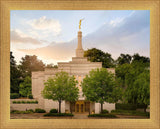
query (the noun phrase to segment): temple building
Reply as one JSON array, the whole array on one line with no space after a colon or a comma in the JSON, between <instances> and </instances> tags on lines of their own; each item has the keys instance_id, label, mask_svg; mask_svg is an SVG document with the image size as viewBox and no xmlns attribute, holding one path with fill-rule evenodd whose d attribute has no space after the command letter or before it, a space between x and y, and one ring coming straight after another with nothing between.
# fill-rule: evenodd
<instances>
[{"instance_id":1,"label":"temple building","mask_svg":"<svg viewBox=\"0 0 160 129\"><path fill-rule=\"evenodd\" d=\"M87 60L87 57L83 57L84 53L84 51L82 45L82 33L79 29L78 34L78 43L76 51L76 57L72 57L72 61L68 62L59 62L58 64L58 68L45 68L45 70L43 71L32 72L32 93L34 98L38 100L38 107L46 110L47 111L54 108L57 109L59 108L58 103L58 101L56 101L45 99L42 97L41 92L44 88L44 82L50 77L54 77L54 76L57 72L64 71L69 73L69 75L74 75L76 79L78 82L77 86L79 89L79 98L77 102L72 103L65 101L62 102L61 107L61 111L62 113L67 112L72 112L70 111L77 113L91 112L100 113L100 103L98 103L87 101L86 102L85 97L83 97L82 89L80 85L83 80L88 73L93 69L100 68L102 68L102 62L91 62ZM106 109L110 111L115 109L115 104L113 103L104 103L103 108L104 109ZM115 69L113 68L108 68L107 70L112 72L113 74L115 71Z\"/></svg>"}]
</instances>

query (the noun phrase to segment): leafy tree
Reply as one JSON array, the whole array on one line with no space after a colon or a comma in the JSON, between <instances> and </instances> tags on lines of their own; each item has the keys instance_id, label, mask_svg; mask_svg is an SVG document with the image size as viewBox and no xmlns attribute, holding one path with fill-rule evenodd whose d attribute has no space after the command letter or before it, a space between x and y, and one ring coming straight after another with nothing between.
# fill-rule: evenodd
<instances>
[{"instance_id":1,"label":"leafy tree","mask_svg":"<svg viewBox=\"0 0 160 129\"><path fill-rule=\"evenodd\" d=\"M21 96L26 97L28 97L31 93L31 80L30 76L26 76L28 77L25 77L24 82L23 81L20 85L20 89L19 92Z\"/></svg>"},{"instance_id":2,"label":"leafy tree","mask_svg":"<svg viewBox=\"0 0 160 129\"><path fill-rule=\"evenodd\" d=\"M89 75L85 75L87 76L83 79L82 86L83 94L85 95L86 99L90 101L94 101L100 103L101 105L101 113L103 110L103 106L104 102L114 102L118 101L119 98L116 98L120 96L116 95L118 93L118 89L115 82L115 78L113 74L107 71L107 69L103 68L100 69L97 69L90 71Z\"/></svg>"},{"instance_id":3,"label":"leafy tree","mask_svg":"<svg viewBox=\"0 0 160 129\"><path fill-rule=\"evenodd\" d=\"M142 56L141 56L137 53L133 55L132 58L133 58L132 62L139 61L143 62L144 63L148 64L149 67L150 59L150 58Z\"/></svg>"},{"instance_id":4,"label":"leafy tree","mask_svg":"<svg viewBox=\"0 0 160 129\"><path fill-rule=\"evenodd\" d=\"M137 78L139 80L141 76L142 77L147 77L147 74L146 76L142 76L141 74L143 73L143 75L146 70L150 71L149 70L147 66L146 68L146 63L144 63L141 61L136 61L130 65L132 66L131 67L125 77L125 85L127 86L125 91L124 96L127 102L128 101L129 103L138 104L139 102L139 97L140 99L139 94L140 96L139 92L139 88L141 87L137 86L140 82L140 81L137 82ZM144 86L146 86L145 83ZM149 86L149 81L148 84ZM141 93L144 94L146 93ZM149 78L145 78L147 79Z\"/></svg>"},{"instance_id":5,"label":"leafy tree","mask_svg":"<svg viewBox=\"0 0 160 129\"><path fill-rule=\"evenodd\" d=\"M78 99L78 95L79 91L78 87L76 87L77 82L78 83L75 79L74 76L68 76L70 75L66 72L60 71L62 72L58 72L53 78L49 78L44 84L45 86L42 92L43 97L47 99L52 99L54 102L55 100L59 102L59 113L61 113L61 102L65 100L66 101L76 101Z\"/></svg>"},{"instance_id":6,"label":"leafy tree","mask_svg":"<svg viewBox=\"0 0 160 129\"><path fill-rule=\"evenodd\" d=\"M25 57L22 57L22 61L20 61L19 69L22 71L24 79L26 76L30 76L31 78L31 72L34 71L43 71L44 70L44 66L45 66L42 61L37 59L37 56L33 55L33 56L26 55Z\"/></svg>"},{"instance_id":7,"label":"leafy tree","mask_svg":"<svg viewBox=\"0 0 160 129\"><path fill-rule=\"evenodd\" d=\"M125 63L130 64L132 59L132 58L133 57L128 54L121 54L116 61L118 65L127 64Z\"/></svg>"},{"instance_id":8,"label":"leafy tree","mask_svg":"<svg viewBox=\"0 0 160 129\"><path fill-rule=\"evenodd\" d=\"M149 70L146 70L138 76L133 85L135 88L136 86L137 92L137 103L139 104L143 104L144 106L144 112L146 112L146 109L149 104L150 104L150 77Z\"/></svg>"},{"instance_id":9,"label":"leafy tree","mask_svg":"<svg viewBox=\"0 0 160 129\"><path fill-rule=\"evenodd\" d=\"M111 56L111 54L107 53L104 52L98 49L94 48L90 49L88 49L88 50L84 52L84 57L87 57L89 61L90 60L92 62L102 62L102 66L105 68L115 67L114 66L114 61Z\"/></svg>"},{"instance_id":10,"label":"leafy tree","mask_svg":"<svg viewBox=\"0 0 160 129\"><path fill-rule=\"evenodd\" d=\"M115 70L116 78L116 79L119 83L117 84L122 87L125 87L125 81L126 75L129 71L131 69L131 65L126 63L127 64L118 65Z\"/></svg>"},{"instance_id":11,"label":"leafy tree","mask_svg":"<svg viewBox=\"0 0 160 129\"><path fill-rule=\"evenodd\" d=\"M49 68L58 68L58 66L53 64L53 63L49 64L48 64L44 67Z\"/></svg>"},{"instance_id":12,"label":"leafy tree","mask_svg":"<svg viewBox=\"0 0 160 129\"><path fill-rule=\"evenodd\" d=\"M11 84L10 88L10 92L13 93L19 93L19 85L21 82L22 81L21 78L22 75L16 64L16 61L15 60L12 52L10 52L10 86Z\"/></svg>"}]
</instances>

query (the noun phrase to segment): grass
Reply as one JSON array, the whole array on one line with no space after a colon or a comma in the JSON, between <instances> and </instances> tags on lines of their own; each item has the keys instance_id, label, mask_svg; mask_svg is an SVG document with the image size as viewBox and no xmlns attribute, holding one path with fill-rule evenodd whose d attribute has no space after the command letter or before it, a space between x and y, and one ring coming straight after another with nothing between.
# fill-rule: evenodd
<instances>
[{"instance_id":1,"label":"grass","mask_svg":"<svg viewBox=\"0 0 160 129\"><path fill-rule=\"evenodd\" d=\"M126 115L139 116L148 116L149 118L150 114L149 112L144 113L146 112L144 112L133 110L112 110L111 113L117 115Z\"/></svg>"}]
</instances>

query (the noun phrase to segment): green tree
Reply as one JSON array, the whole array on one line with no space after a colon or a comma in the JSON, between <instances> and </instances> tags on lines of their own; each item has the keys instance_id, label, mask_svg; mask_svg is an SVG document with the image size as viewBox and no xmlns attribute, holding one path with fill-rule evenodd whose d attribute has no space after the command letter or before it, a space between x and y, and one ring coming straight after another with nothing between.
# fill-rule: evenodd
<instances>
[{"instance_id":1,"label":"green tree","mask_svg":"<svg viewBox=\"0 0 160 129\"><path fill-rule=\"evenodd\" d=\"M143 62L144 63L148 64L149 67L150 62L150 58L142 56L141 56L137 53L132 56L132 59L133 57L132 62L139 61Z\"/></svg>"},{"instance_id":2,"label":"green tree","mask_svg":"<svg viewBox=\"0 0 160 129\"><path fill-rule=\"evenodd\" d=\"M48 64L44 67L49 68L58 68L58 66L53 64L54 63L49 63L51 64Z\"/></svg>"},{"instance_id":3,"label":"green tree","mask_svg":"<svg viewBox=\"0 0 160 129\"><path fill-rule=\"evenodd\" d=\"M19 93L19 84L22 82L21 77L22 75L16 64L16 61L15 60L12 52L10 52L10 92L13 93Z\"/></svg>"},{"instance_id":4,"label":"green tree","mask_svg":"<svg viewBox=\"0 0 160 129\"><path fill-rule=\"evenodd\" d=\"M137 103L139 104L143 104L144 106L144 112L146 112L146 109L150 103L150 75L149 70L146 70L138 76L133 85L135 88L136 86L137 92Z\"/></svg>"},{"instance_id":5,"label":"green tree","mask_svg":"<svg viewBox=\"0 0 160 129\"><path fill-rule=\"evenodd\" d=\"M120 55L116 61L118 65L127 64L125 63L130 64L132 59L132 58L133 57L128 54L120 54Z\"/></svg>"},{"instance_id":6,"label":"green tree","mask_svg":"<svg viewBox=\"0 0 160 129\"><path fill-rule=\"evenodd\" d=\"M31 93L31 80L30 76L26 76L28 77L25 77L24 82L23 81L20 85L20 89L19 92L22 97L28 97Z\"/></svg>"},{"instance_id":7,"label":"green tree","mask_svg":"<svg viewBox=\"0 0 160 129\"><path fill-rule=\"evenodd\" d=\"M76 101L78 99L78 95L79 91L78 87L76 87L77 82L78 83L75 79L74 76L68 76L70 75L66 72L62 71L57 73L56 74L53 78L49 78L44 84L45 86L42 92L42 96L46 99L52 99L54 101L58 101L59 103L59 113L61 113L61 102L65 100L66 101Z\"/></svg>"},{"instance_id":8,"label":"green tree","mask_svg":"<svg viewBox=\"0 0 160 129\"><path fill-rule=\"evenodd\" d=\"M44 70L44 66L45 66L42 61L37 59L37 56L33 55L33 56L26 55L25 57L22 57L22 61L20 61L19 69L20 69L23 74L24 79L26 76L30 76L31 78L31 72L34 71L43 71Z\"/></svg>"},{"instance_id":9,"label":"green tree","mask_svg":"<svg viewBox=\"0 0 160 129\"><path fill-rule=\"evenodd\" d=\"M84 52L84 57L87 57L89 61L94 62L102 62L102 66L105 68L110 68L115 66L114 63L114 61L112 57L111 58L111 54L107 53L104 52L98 49L94 48L90 49L88 49L88 50Z\"/></svg>"},{"instance_id":10,"label":"green tree","mask_svg":"<svg viewBox=\"0 0 160 129\"><path fill-rule=\"evenodd\" d=\"M124 95L124 97L128 103L138 104L139 102L139 86L136 86L140 83L139 81L140 77L144 77L143 78L148 76L149 75L144 76L140 75L143 73L143 75L146 70L149 71L149 69L146 64L146 63L141 62L143 61L134 61L134 64L132 61L131 67L125 77L125 83L126 87ZM144 93L142 92L142 94L146 94ZM137 81L138 78L138 83ZM149 86L149 81L148 84ZM146 79L148 79L147 77ZM144 86L146 86L145 84Z\"/></svg>"},{"instance_id":11,"label":"green tree","mask_svg":"<svg viewBox=\"0 0 160 129\"><path fill-rule=\"evenodd\" d=\"M124 88L126 83L125 82L126 75L129 71L131 69L131 65L126 63L127 64L118 65L115 70L116 78L117 81L119 82L118 85Z\"/></svg>"},{"instance_id":12,"label":"green tree","mask_svg":"<svg viewBox=\"0 0 160 129\"><path fill-rule=\"evenodd\" d=\"M90 71L89 75L85 75L87 76L83 79L82 86L83 93L87 100L100 103L101 105L101 113L103 109L103 106L104 102L113 102L118 101L119 98L116 97L120 97L116 95L118 89L116 85L115 80L114 74L111 73L106 70L108 69L102 68L101 69L97 69Z\"/></svg>"}]
</instances>

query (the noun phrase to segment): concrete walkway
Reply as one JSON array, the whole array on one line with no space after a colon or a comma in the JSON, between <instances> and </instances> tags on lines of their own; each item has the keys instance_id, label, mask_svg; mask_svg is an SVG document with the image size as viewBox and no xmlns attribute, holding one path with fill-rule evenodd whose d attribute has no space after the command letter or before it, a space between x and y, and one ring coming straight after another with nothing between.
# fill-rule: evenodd
<instances>
[{"instance_id":1,"label":"concrete walkway","mask_svg":"<svg viewBox=\"0 0 160 129\"><path fill-rule=\"evenodd\" d=\"M47 113L34 113L32 114L10 114L10 118L13 119L149 119L148 117L144 116L137 116L121 115L117 115L116 114L117 118L93 118L95 117L88 118L88 113L79 114L77 113L72 113L75 115L72 117L44 117L43 115Z\"/></svg>"},{"instance_id":2,"label":"concrete walkway","mask_svg":"<svg viewBox=\"0 0 160 129\"><path fill-rule=\"evenodd\" d=\"M74 115L73 119L88 119L88 117L89 113L73 113Z\"/></svg>"}]
</instances>

